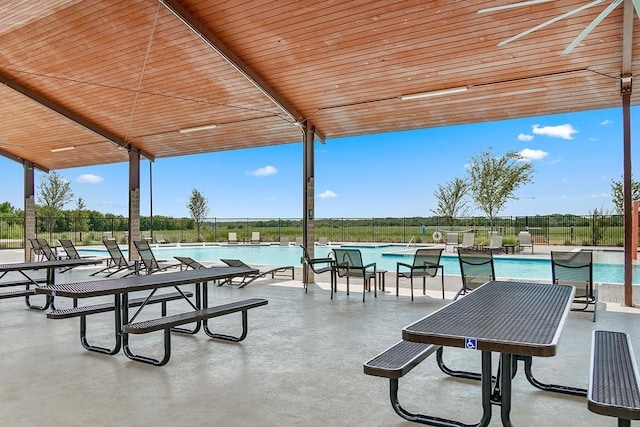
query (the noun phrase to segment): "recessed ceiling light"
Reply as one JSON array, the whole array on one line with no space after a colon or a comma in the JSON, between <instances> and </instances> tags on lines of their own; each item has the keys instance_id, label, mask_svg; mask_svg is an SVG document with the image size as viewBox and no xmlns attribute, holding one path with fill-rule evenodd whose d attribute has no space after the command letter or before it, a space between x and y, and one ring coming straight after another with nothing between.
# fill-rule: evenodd
<instances>
[{"instance_id":1,"label":"recessed ceiling light","mask_svg":"<svg viewBox=\"0 0 640 427\"><path fill-rule=\"evenodd\" d=\"M68 147L64 147L52 149L50 151L54 153L59 152L67 151L69 150L73 150L77 147L73 146L66 146Z\"/></svg>"},{"instance_id":2,"label":"recessed ceiling light","mask_svg":"<svg viewBox=\"0 0 640 427\"><path fill-rule=\"evenodd\" d=\"M179 132L182 133L187 133L200 131L214 129L218 126L215 124L210 124L208 125L199 126L188 128L180 129Z\"/></svg>"},{"instance_id":3,"label":"recessed ceiling light","mask_svg":"<svg viewBox=\"0 0 640 427\"><path fill-rule=\"evenodd\" d=\"M426 98L431 97L440 96L458 93L465 92L468 90L467 86L463 86L461 87L456 87L439 90L432 91L420 93L405 95L401 95L400 98L402 100L410 100Z\"/></svg>"}]
</instances>

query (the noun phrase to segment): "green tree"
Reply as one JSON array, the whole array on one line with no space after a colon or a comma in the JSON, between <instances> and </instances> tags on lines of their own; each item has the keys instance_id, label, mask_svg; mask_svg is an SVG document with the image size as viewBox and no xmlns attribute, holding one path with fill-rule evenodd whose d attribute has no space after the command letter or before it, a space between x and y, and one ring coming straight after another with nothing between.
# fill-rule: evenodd
<instances>
[{"instance_id":1,"label":"green tree","mask_svg":"<svg viewBox=\"0 0 640 427\"><path fill-rule=\"evenodd\" d=\"M438 189L433 193L437 200L437 209L431 210L435 215L443 217L447 225L453 225L453 219L457 217L468 215L468 208L466 200L464 198L467 194L469 186L465 180L460 178L455 179L443 185L438 184Z\"/></svg>"},{"instance_id":2,"label":"green tree","mask_svg":"<svg viewBox=\"0 0 640 427\"><path fill-rule=\"evenodd\" d=\"M0 203L0 215L5 216L13 216L16 214L16 210L8 201L4 201L6 202Z\"/></svg>"},{"instance_id":3,"label":"green tree","mask_svg":"<svg viewBox=\"0 0 640 427\"><path fill-rule=\"evenodd\" d=\"M89 230L89 218L85 214L86 205L83 199L80 197L77 201L75 210L73 214L75 227L76 227L76 231L80 231L80 240L82 240L82 233Z\"/></svg>"},{"instance_id":4,"label":"green tree","mask_svg":"<svg viewBox=\"0 0 640 427\"><path fill-rule=\"evenodd\" d=\"M591 244L595 246L599 245L603 240L606 229L610 226L611 220L611 214L603 209L605 208L596 208L588 214L592 217L592 240Z\"/></svg>"},{"instance_id":5,"label":"green tree","mask_svg":"<svg viewBox=\"0 0 640 427\"><path fill-rule=\"evenodd\" d=\"M611 186L612 194L612 200L618 214L624 214L623 188L623 178L619 181L612 180ZM640 182L636 181L634 181L632 177L631 184L632 200L640 200Z\"/></svg>"},{"instance_id":6,"label":"green tree","mask_svg":"<svg viewBox=\"0 0 640 427\"><path fill-rule=\"evenodd\" d=\"M197 236L197 240L201 242L201 234L200 227L202 222L207 216L209 212L208 203L206 198L196 189L192 189L192 191L189 202L187 206L194 221L196 226Z\"/></svg>"},{"instance_id":7,"label":"green tree","mask_svg":"<svg viewBox=\"0 0 640 427\"><path fill-rule=\"evenodd\" d=\"M74 198L70 183L60 176L57 172L54 171L39 183L39 187L38 185L39 195L38 200L44 209L44 214L48 216L53 216L58 212L69 202Z\"/></svg>"},{"instance_id":8,"label":"green tree","mask_svg":"<svg viewBox=\"0 0 640 427\"><path fill-rule=\"evenodd\" d=\"M531 163L525 161L518 153L510 151L502 156L495 156L490 146L488 151L482 152L479 156L471 158L468 170L469 177L468 179L469 187L475 203L479 209L485 213L489 219L491 228L493 231L494 219L510 199L517 199L515 192L522 186L527 183L533 182L533 175L534 169Z\"/></svg>"}]
</instances>

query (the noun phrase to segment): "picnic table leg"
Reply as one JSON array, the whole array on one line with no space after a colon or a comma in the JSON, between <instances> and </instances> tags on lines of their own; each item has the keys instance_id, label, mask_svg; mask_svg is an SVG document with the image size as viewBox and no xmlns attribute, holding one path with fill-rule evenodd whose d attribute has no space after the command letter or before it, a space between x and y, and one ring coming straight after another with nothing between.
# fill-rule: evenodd
<instances>
[{"instance_id":1,"label":"picnic table leg","mask_svg":"<svg viewBox=\"0 0 640 427\"><path fill-rule=\"evenodd\" d=\"M195 305L194 309L198 309L202 308L202 299L201 295L204 295L205 299L207 296L207 281L202 283L195 283ZM192 329L180 327L175 327L171 328L171 331L179 333L189 334L191 335L195 334L200 331L201 326L201 322L199 320ZM162 315L165 316L166 314L166 302L161 305L163 310ZM201 294L200 286L202 286L202 292ZM180 289L176 287L176 288L181 293ZM189 303L193 305L189 300Z\"/></svg>"},{"instance_id":2,"label":"picnic table leg","mask_svg":"<svg viewBox=\"0 0 640 427\"><path fill-rule=\"evenodd\" d=\"M25 305L30 309L41 310L43 311L48 309L51 305L53 300L53 296L45 295L45 304L41 306L31 304L29 296L25 296ZM38 286L38 283L30 277L23 271L19 270L18 272L34 285L32 286ZM47 274L47 284L52 284L54 283L49 281L49 274ZM29 289L30 284L26 284L26 289ZM5 273L0 277L4 277Z\"/></svg>"},{"instance_id":3,"label":"picnic table leg","mask_svg":"<svg viewBox=\"0 0 640 427\"><path fill-rule=\"evenodd\" d=\"M491 398L492 377L491 370L491 352L486 351L482 351L482 386L481 384L483 415L479 422L475 424L465 424L458 421L416 413L409 412L400 405L398 398L398 379L390 379L390 398L393 409L401 418L417 423L442 427L483 427L488 426L491 418L492 407Z\"/></svg>"},{"instance_id":4,"label":"picnic table leg","mask_svg":"<svg viewBox=\"0 0 640 427\"><path fill-rule=\"evenodd\" d=\"M530 384L537 388L542 390L566 394L580 396L587 396L587 391L586 389L569 386L542 383L535 378L532 373L532 356L516 356L516 359L524 361L525 367L525 373L526 377Z\"/></svg>"},{"instance_id":5,"label":"picnic table leg","mask_svg":"<svg viewBox=\"0 0 640 427\"><path fill-rule=\"evenodd\" d=\"M87 328L87 316L80 316L80 339L83 346L87 350L109 355L117 354L121 348L122 342L121 335L122 319L120 310L122 298L119 293L114 295L114 320L115 342L114 347L110 349L105 347L91 345L88 341L86 336Z\"/></svg>"},{"instance_id":6,"label":"picnic table leg","mask_svg":"<svg viewBox=\"0 0 640 427\"><path fill-rule=\"evenodd\" d=\"M171 351L171 335L170 328L164 329L163 333L164 349L164 355L162 359L156 359L149 357L136 354L132 351L129 345L129 334L122 332L122 326L120 326L119 333L122 337L122 348L125 355L130 359L157 366L162 366L169 362ZM122 296L122 321L121 325L129 322L128 305L128 294L124 293Z\"/></svg>"},{"instance_id":7,"label":"picnic table leg","mask_svg":"<svg viewBox=\"0 0 640 427\"><path fill-rule=\"evenodd\" d=\"M438 366L442 372L450 376L468 379L477 380L481 380L482 374L474 372L462 371L453 370L446 366L443 360L443 347L440 347L436 352L436 358Z\"/></svg>"},{"instance_id":8,"label":"picnic table leg","mask_svg":"<svg viewBox=\"0 0 640 427\"><path fill-rule=\"evenodd\" d=\"M501 418L503 426L513 426L510 419L511 401L511 391L513 372L513 355L506 353L502 353L500 357L501 361L500 373L501 375L501 391L500 396L501 404Z\"/></svg>"}]
</instances>

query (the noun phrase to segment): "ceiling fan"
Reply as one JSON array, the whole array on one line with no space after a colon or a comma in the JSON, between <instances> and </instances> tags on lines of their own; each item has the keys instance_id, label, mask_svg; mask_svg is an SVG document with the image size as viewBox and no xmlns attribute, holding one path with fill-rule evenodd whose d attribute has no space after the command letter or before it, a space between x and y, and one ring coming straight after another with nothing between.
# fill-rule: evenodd
<instances>
[{"instance_id":1,"label":"ceiling fan","mask_svg":"<svg viewBox=\"0 0 640 427\"><path fill-rule=\"evenodd\" d=\"M604 2L606 0L594 0L542 23L498 43L497 46L503 46L509 43L554 23L560 20L575 14ZM575 47L603 20L617 7L625 0L612 0L608 6L571 42L560 55L567 55L572 52ZM477 14L484 13L497 12L514 8L550 2L555 0L530 0L493 7L478 10ZM640 18L640 0L627 0L633 3L636 12Z\"/></svg>"}]
</instances>

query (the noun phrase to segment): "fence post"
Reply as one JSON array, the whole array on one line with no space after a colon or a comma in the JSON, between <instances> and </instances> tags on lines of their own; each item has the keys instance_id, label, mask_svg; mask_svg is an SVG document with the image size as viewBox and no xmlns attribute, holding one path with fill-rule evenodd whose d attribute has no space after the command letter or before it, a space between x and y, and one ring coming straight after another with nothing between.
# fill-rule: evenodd
<instances>
[{"instance_id":1,"label":"fence post","mask_svg":"<svg viewBox=\"0 0 640 427\"><path fill-rule=\"evenodd\" d=\"M371 233L371 241L374 242L375 242L375 219L376 218L372 217Z\"/></svg>"},{"instance_id":2,"label":"fence post","mask_svg":"<svg viewBox=\"0 0 640 427\"><path fill-rule=\"evenodd\" d=\"M406 217L403 217L403 231L402 242L405 243L406 241Z\"/></svg>"}]
</instances>

